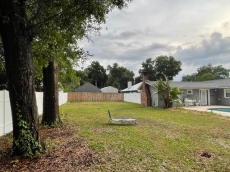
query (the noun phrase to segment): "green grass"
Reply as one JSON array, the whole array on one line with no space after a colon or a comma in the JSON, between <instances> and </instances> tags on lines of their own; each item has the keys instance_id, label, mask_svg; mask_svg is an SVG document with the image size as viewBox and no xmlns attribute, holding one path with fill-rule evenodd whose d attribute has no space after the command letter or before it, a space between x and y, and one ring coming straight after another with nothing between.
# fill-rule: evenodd
<instances>
[{"instance_id":1,"label":"green grass","mask_svg":"<svg viewBox=\"0 0 230 172\"><path fill-rule=\"evenodd\" d=\"M77 125L76 137L85 137L94 153L93 157L97 158L99 163L96 163L90 168L96 171L184 171L230 171L230 118L220 116L213 113L186 110L181 108L161 109L150 107L146 107L137 104L121 102L70 102L60 107L60 112L67 115L63 116L63 122ZM110 110L113 117L132 117L137 119L137 125L132 125L116 124L108 125L108 115L107 110ZM209 152L213 155L209 158L200 156L201 152L205 150Z\"/></svg>"}]
</instances>

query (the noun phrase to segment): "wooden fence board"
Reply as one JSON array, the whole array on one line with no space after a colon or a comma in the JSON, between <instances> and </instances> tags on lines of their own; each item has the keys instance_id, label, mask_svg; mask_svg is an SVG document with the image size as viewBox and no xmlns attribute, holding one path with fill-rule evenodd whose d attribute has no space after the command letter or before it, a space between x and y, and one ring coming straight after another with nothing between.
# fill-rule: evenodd
<instances>
[{"instance_id":1,"label":"wooden fence board","mask_svg":"<svg viewBox=\"0 0 230 172\"><path fill-rule=\"evenodd\" d=\"M85 92L69 92L68 95L68 101L124 101L124 94L122 93L101 93Z\"/></svg>"}]
</instances>

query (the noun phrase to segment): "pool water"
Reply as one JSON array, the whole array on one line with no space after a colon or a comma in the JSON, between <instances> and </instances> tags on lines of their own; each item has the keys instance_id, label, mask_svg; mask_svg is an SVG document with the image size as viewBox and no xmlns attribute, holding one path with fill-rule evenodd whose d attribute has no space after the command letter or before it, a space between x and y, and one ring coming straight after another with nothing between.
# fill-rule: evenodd
<instances>
[{"instance_id":1,"label":"pool water","mask_svg":"<svg viewBox=\"0 0 230 172\"><path fill-rule=\"evenodd\" d=\"M229 112L230 114L230 108L210 108L207 110L212 110L224 112Z\"/></svg>"}]
</instances>

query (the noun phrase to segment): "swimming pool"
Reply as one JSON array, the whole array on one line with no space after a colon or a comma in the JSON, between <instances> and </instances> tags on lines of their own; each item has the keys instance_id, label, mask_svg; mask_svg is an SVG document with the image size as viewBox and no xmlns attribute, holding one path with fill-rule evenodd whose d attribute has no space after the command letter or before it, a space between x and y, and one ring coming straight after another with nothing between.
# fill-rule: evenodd
<instances>
[{"instance_id":1,"label":"swimming pool","mask_svg":"<svg viewBox=\"0 0 230 172\"><path fill-rule=\"evenodd\" d=\"M212 110L216 111L225 112L229 112L230 114L230 108L210 108L207 110L211 110L212 112Z\"/></svg>"}]
</instances>

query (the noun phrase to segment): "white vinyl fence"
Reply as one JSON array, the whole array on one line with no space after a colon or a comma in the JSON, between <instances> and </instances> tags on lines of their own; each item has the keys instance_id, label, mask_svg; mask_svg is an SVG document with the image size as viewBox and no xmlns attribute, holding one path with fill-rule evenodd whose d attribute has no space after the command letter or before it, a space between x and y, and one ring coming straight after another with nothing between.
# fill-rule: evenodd
<instances>
[{"instance_id":1,"label":"white vinyl fence","mask_svg":"<svg viewBox=\"0 0 230 172\"><path fill-rule=\"evenodd\" d=\"M124 101L126 102L130 102L134 103L141 104L141 93L124 93Z\"/></svg>"},{"instance_id":2,"label":"white vinyl fence","mask_svg":"<svg viewBox=\"0 0 230 172\"><path fill-rule=\"evenodd\" d=\"M8 91L7 91L3 90L5 91L0 91L0 136L1 136L12 131L12 120L11 111L9 95Z\"/></svg>"},{"instance_id":3,"label":"white vinyl fence","mask_svg":"<svg viewBox=\"0 0 230 172\"><path fill-rule=\"evenodd\" d=\"M1 136L10 132L13 130L12 123L11 109L10 105L9 92L5 90L1 91L0 92L0 136ZM36 92L36 99L37 103L38 113L39 114L41 115L43 111L43 92ZM67 102L68 98L68 93L59 93L59 106Z\"/></svg>"}]
</instances>

